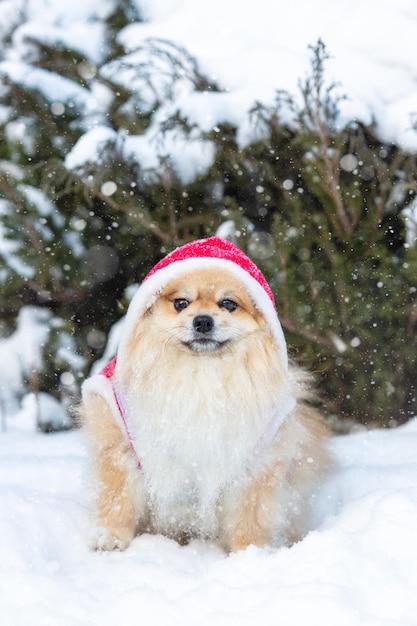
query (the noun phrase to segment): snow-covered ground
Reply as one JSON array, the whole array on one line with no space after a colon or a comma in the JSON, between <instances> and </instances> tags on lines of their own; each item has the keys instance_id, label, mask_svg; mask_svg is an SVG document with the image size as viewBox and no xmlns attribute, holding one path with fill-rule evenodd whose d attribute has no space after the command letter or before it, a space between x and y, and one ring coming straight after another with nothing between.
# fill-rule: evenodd
<instances>
[{"instance_id":1,"label":"snow-covered ground","mask_svg":"<svg viewBox=\"0 0 417 626\"><path fill-rule=\"evenodd\" d=\"M252 548L228 557L213 543L195 542L184 548L161 536L139 536L125 553L94 553L89 550L90 507L85 486L87 463L82 432L47 435L34 433L34 417L27 413L8 420L8 431L0 434L0 614L4 626L113 626L117 625L176 626L270 626L409 626L417 623L417 542L415 530L417 511L417 419L398 429L357 433L334 439L332 448L340 465L317 498L317 527L300 544L276 551Z\"/></svg>"}]
</instances>

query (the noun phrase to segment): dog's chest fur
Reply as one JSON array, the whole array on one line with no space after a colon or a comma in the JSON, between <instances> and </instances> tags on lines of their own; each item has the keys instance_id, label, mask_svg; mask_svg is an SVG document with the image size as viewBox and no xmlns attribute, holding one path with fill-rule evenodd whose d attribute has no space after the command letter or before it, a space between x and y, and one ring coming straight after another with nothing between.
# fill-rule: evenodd
<instances>
[{"instance_id":1,"label":"dog's chest fur","mask_svg":"<svg viewBox=\"0 0 417 626\"><path fill-rule=\"evenodd\" d=\"M187 359L187 375L184 375L184 360L179 359L176 368L143 364L136 370L125 394L130 427L140 459L151 511L157 528L166 533L172 523L176 529L182 526L188 532L195 522L201 527L203 519L207 535L215 535L215 517L216 505L229 488L246 480L248 472L254 470L254 450L263 433L274 395L274 381L273 368L266 368L261 376L251 368L249 363L241 363L227 356L220 358L203 355Z\"/></svg>"}]
</instances>

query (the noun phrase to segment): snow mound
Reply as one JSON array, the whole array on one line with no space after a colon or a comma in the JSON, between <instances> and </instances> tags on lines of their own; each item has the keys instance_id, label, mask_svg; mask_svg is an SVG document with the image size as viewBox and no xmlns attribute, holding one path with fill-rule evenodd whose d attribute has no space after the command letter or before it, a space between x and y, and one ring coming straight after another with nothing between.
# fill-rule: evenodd
<instances>
[{"instance_id":1,"label":"snow mound","mask_svg":"<svg viewBox=\"0 0 417 626\"><path fill-rule=\"evenodd\" d=\"M138 622L154 625L251 626L256 623L266 626L309 624L313 626L378 626L385 624L404 626L417 623L417 568L417 544L414 531L417 514L417 457L417 419L395 430L366 432L333 439L332 448L339 465L318 496L316 505L317 529L292 548L275 551L251 547L228 557L215 544L196 541L183 548L165 537L144 535L137 538L125 553L92 553L88 548L91 512L85 485L86 458L82 432L47 435L12 430L0 436L0 608L3 623L24 626L28 623L64 626L86 626L91 624L136 626Z\"/></svg>"},{"instance_id":2,"label":"snow mound","mask_svg":"<svg viewBox=\"0 0 417 626\"><path fill-rule=\"evenodd\" d=\"M31 378L32 373L40 370L42 361L42 352L49 333L49 323L51 315L48 310L30 306L26 306L21 308L18 314L16 331L9 337L0 340L0 413L12 415L16 413L20 407L19 399L23 396L26 387L24 383Z\"/></svg>"}]
</instances>

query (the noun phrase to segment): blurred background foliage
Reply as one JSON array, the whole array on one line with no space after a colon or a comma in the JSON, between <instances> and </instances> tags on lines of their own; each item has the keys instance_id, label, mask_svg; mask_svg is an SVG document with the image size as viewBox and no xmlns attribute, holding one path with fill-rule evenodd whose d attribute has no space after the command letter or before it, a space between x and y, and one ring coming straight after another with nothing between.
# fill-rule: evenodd
<instances>
[{"instance_id":1,"label":"blurred background foliage","mask_svg":"<svg viewBox=\"0 0 417 626\"><path fill-rule=\"evenodd\" d=\"M132 4L123 1L107 21L108 53L100 67L57 42L53 45L33 37L27 44L27 62L31 67L68 80L74 91L67 102L56 102L45 90L2 71L0 97L0 258L0 284L1 336L5 339L13 334L19 309L31 304L51 311L50 330L35 377L38 391L77 401L80 384L105 349L110 330L126 311L130 286L138 284L151 267L172 248L193 239L218 233L235 241L258 264L272 285L292 358L317 374L318 386L329 421L336 430L348 431L353 425L395 426L417 413L416 385L417 255L414 220L416 156L379 140L375 126L339 120L340 88L325 83L326 49L320 40L311 50L311 71L296 97L278 91L274 104L255 103L249 114L257 138L243 148L238 143L238 128L226 123L209 131L198 128L176 110L162 123L156 141L173 132L190 142L207 142L215 149L211 168L185 183L167 153L155 168L145 170L138 159L127 156L120 143L125 136L143 134L154 123L164 97L167 101L178 80L186 80L195 92L216 93L221 88L202 74L194 58L169 42L152 40L129 56L115 42L115 34L132 19ZM83 95L100 93L103 110L93 112L99 122L118 134L103 143L100 153L77 168L68 168L66 157L91 125L91 114ZM120 81L120 68L131 73L130 87ZM28 390L33 386L33 376L27 376Z\"/></svg>"}]
</instances>

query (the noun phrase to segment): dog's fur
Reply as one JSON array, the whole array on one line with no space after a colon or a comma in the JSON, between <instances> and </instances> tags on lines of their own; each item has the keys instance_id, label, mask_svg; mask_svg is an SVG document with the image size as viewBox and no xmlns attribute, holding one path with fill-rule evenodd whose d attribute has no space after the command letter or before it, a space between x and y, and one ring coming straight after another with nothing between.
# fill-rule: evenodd
<instances>
[{"instance_id":1,"label":"dog's fur","mask_svg":"<svg viewBox=\"0 0 417 626\"><path fill-rule=\"evenodd\" d=\"M326 431L316 410L309 406L305 374L297 368L286 369L268 325L237 278L226 270L202 270L190 271L169 284L137 323L127 357L118 364L117 383L124 392L125 403L139 448L140 470L127 440L105 399L93 394L87 398L82 409L84 425L89 439L97 496L97 527L93 544L96 549L125 549L137 533L149 532L162 533L182 543L194 537L218 539L227 550L236 551L250 545L287 545L300 539L308 529L308 513L317 483L327 466ZM296 399L295 407L276 431L268 433L273 413L286 403L291 395ZM195 318L202 315L211 317L215 327L204 333L195 328Z\"/></svg>"}]
</instances>

